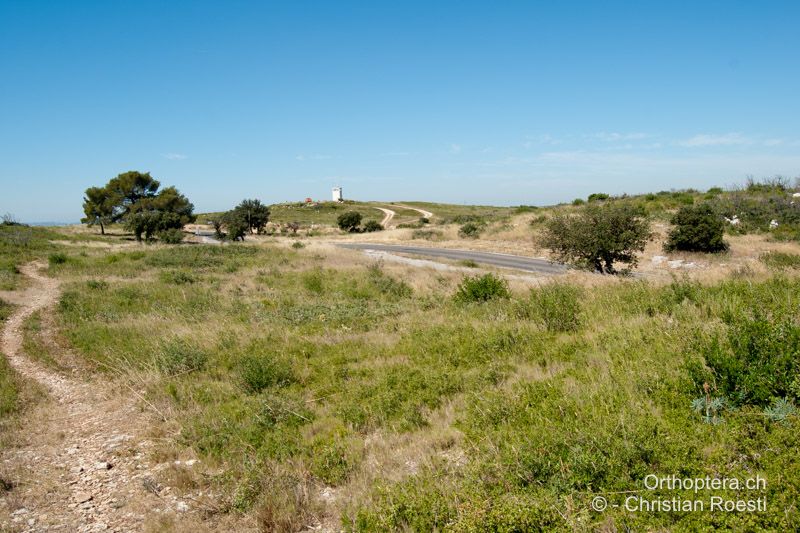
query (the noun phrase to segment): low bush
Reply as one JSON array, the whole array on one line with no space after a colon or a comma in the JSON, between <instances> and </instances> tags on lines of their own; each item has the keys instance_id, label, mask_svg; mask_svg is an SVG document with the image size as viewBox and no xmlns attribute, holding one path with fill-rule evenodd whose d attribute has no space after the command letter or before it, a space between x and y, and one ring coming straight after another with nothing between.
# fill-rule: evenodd
<instances>
[{"instance_id":1,"label":"low bush","mask_svg":"<svg viewBox=\"0 0 800 533\"><path fill-rule=\"evenodd\" d=\"M180 244L184 238L184 234L182 230L178 228L173 228L160 232L158 235L160 241L167 244Z\"/></svg>"},{"instance_id":2,"label":"low bush","mask_svg":"<svg viewBox=\"0 0 800 533\"><path fill-rule=\"evenodd\" d=\"M665 251L684 251L713 253L727 250L728 246L723 240L724 228L723 219L707 203L696 206L684 206L672 217L671 222L674 226L669 232L667 240L664 246Z\"/></svg>"},{"instance_id":3,"label":"low bush","mask_svg":"<svg viewBox=\"0 0 800 533\"><path fill-rule=\"evenodd\" d=\"M262 354L246 354L237 364L239 375L246 390L252 393L258 393L269 387L276 386L285 385L292 382L294 378L291 365L287 362L272 355Z\"/></svg>"},{"instance_id":4,"label":"low bush","mask_svg":"<svg viewBox=\"0 0 800 533\"><path fill-rule=\"evenodd\" d=\"M714 336L702 350L706 363L713 375L709 376L695 375L696 381L715 380L717 389L736 405L753 405L765 407L778 398L798 399L798 390L792 385L800 374L800 327L790 319L777 320L763 316L748 317L742 316L730 318L726 337Z\"/></svg>"},{"instance_id":5,"label":"low bush","mask_svg":"<svg viewBox=\"0 0 800 533\"><path fill-rule=\"evenodd\" d=\"M363 229L364 232L374 232L381 231L384 229L382 225L378 221L374 220L369 220L364 224Z\"/></svg>"},{"instance_id":6,"label":"low bush","mask_svg":"<svg viewBox=\"0 0 800 533\"><path fill-rule=\"evenodd\" d=\"M191 284L197 281L196 277L192 273L182 270L169 270L167 271L162 271L159 276L161 280L165 283L178 285Z\"/></svg>"},{"instance_id":7,"label":"low bush","mask_svg":"<svg viewBox=\"0 0 800 533\"><path fill-rule=\"evenodd\" d=\"M104 290L108 288L108 283L103 280L95 280L93 279L86 282L87 287L92 290Z\"/></svg>"},{"instance_id":8,"label":"low bush","mask_svg":"<svg viewBox=\"0 0 800 533\"><path fill-rule=\"evenodd\" d=\"M68 256L61 252L57 252L50 254L48 258L48 262L50 266L60 265L66 263L68 260Z\"/></svg>"},{"instance_id":9,"label":"low bush","mask_svg":"<svg viewBox=\"0 0 800 533\"><path fill-rule=\"evenodd\" d=\"M465 238L478 238L483 230L485 226L476 222L467 222L460 227L458 233L460 237Z\"/></svg>"},{"instance_id":10,"label":"low bush","mask_svg":"<svg viewBox=\"0 0 800 533\"><path fill-rule=\"evenodd\" d=\"M175 375L203 369L205 367L208 357L204 351L181 339L176 339L163 343L159 352L156 356L156 366L163 373L167 375Z\"/></svg>"},{"instance_id":11,"label":"low bush","mask_svg":"<svg viewBox=\"0 0 800 533\"><path fill-rule=\"evenodd\" d=\"M296 241L292 244L292 248L297 249L301 249L305 248L305 244L299 241Z\"/></svg>"},{"instance_id":12,"label":"low bush","mask_svg":"<svg viewBox=\"0 0 800 533\"><path fill-rule=\"evenodd\" d=\"M491 273L488 273L482 276L464 277L457 289L455 296L455 300L461 302L484 302L495 299L511 297L507 281Z\"/></svg>"}]
</instances>

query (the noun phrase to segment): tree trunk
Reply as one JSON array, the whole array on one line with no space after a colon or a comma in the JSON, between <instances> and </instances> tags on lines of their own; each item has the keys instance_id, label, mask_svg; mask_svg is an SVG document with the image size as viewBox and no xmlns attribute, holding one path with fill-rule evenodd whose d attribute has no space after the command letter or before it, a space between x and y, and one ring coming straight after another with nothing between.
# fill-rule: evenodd
<instances>
[{"instance_id":1,"label":"tree trunk","mask_svg":"<svg viewBox=\"0 0 800 533\"><path fill-rule=\"evenodd\" d=\"M104 225L102 221L100 223L101 231L101 235L105 235L104 230Z\"/></svg>"}]
</instances>

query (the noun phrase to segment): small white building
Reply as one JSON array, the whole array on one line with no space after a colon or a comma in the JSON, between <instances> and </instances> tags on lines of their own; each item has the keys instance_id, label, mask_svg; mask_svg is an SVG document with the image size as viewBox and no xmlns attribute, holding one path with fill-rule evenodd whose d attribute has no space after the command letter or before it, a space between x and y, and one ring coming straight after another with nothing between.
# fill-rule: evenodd
<instances>
[{"instance_id":1,"label":"small white building","mask_svg":"<svg viewBox=\"0 0 800 533\"><path fill-rule=\"evenodd\" d=\"M343 201L342 188L343 187L334 187L332 190L332 200L336 202L340 202Z\"/></svg>"}]
</instances>

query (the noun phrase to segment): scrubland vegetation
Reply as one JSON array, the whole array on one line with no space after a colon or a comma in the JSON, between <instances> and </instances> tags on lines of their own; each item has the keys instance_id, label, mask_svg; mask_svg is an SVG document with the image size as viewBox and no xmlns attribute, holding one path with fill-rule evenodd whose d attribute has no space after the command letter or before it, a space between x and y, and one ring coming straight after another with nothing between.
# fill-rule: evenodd
<instances>
[{"instance_id":1,"label":"scrubland vegetation","mask_svg":"<svg viewBox=\"0 0 800 533\"><path fill-rule=\"evenodd\" d=\"M677 275L669 282L585 274L522 282L479 271L472 275L366 263L358 254L294 240L298 247L276 240L215 246L182 244L103 249L53 244L66 238L51 230L34 230L26 245L3 243L4 288L20 286L16 266L33 258L48 259L48 272L62 281L63 293L54 317L64 341L95 376L124 382L141 392L162 443L154 453L169 459L188 453L201 459L204 468L186 474L185 483L213 488L224 495L213 511L254 517L264 531L294 531L321 524L353 531L446 531L793 530L800 527L800 458L795 404L800 398L799 254L785 251L760 254L761 270L743 269L708 282ZM647 474L686 477L765 477L766 513L682 513L630 512L618 506L595 512L590 503L599 494L618 504L627 491L641 491ZM787 191L753 185L740 192L674 192L614 200L595 195L588 206L620 201L649 220L671 220L681 206L701 204L722 216L738 215L744 227L711 225L709 235L753 231L784 239L793 229L774 236L768 225L777 212L793 213ZM421 238L437 238L443 222L483 225L480 240L516 216L524 216L529 239L554 218L553 209L517 208L471 214L437 211L436 204L412 204L434 211L440 218L412 231ZM15 377L0 365L0 417L15 410ZM49 347L36 344L39 316L27 323L30 354L48 365ZM692 491L655 490L648 496L694 498ZM558 207L555 213L587 209L572 204ZM792 227L787 214L780 224Z\"/></svg>"}]
</instances>

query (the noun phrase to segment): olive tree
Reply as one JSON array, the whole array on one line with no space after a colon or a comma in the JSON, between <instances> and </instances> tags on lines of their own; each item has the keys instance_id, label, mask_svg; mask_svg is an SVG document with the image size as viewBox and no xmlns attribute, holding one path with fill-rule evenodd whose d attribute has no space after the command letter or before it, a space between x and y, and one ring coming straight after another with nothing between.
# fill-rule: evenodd
<instances>
[{"instance_id":1,"label":"olive tree","mask_svg":"<svg viewBox=\"0 0 800 533\"><path fill-rule=\"evenodd\" d=\"M540 241L543 246L550 249L557 259L584 268L589 268L601 273L611 274L627 272L637 264L637 252L642 252L646 244L651 238L650 225L642 209L625 202L608 201L588 204L575 214L558 213L546 223ZM617 271L616 263L627 265L622 271Z\"/></svg>"}]
</instances>

